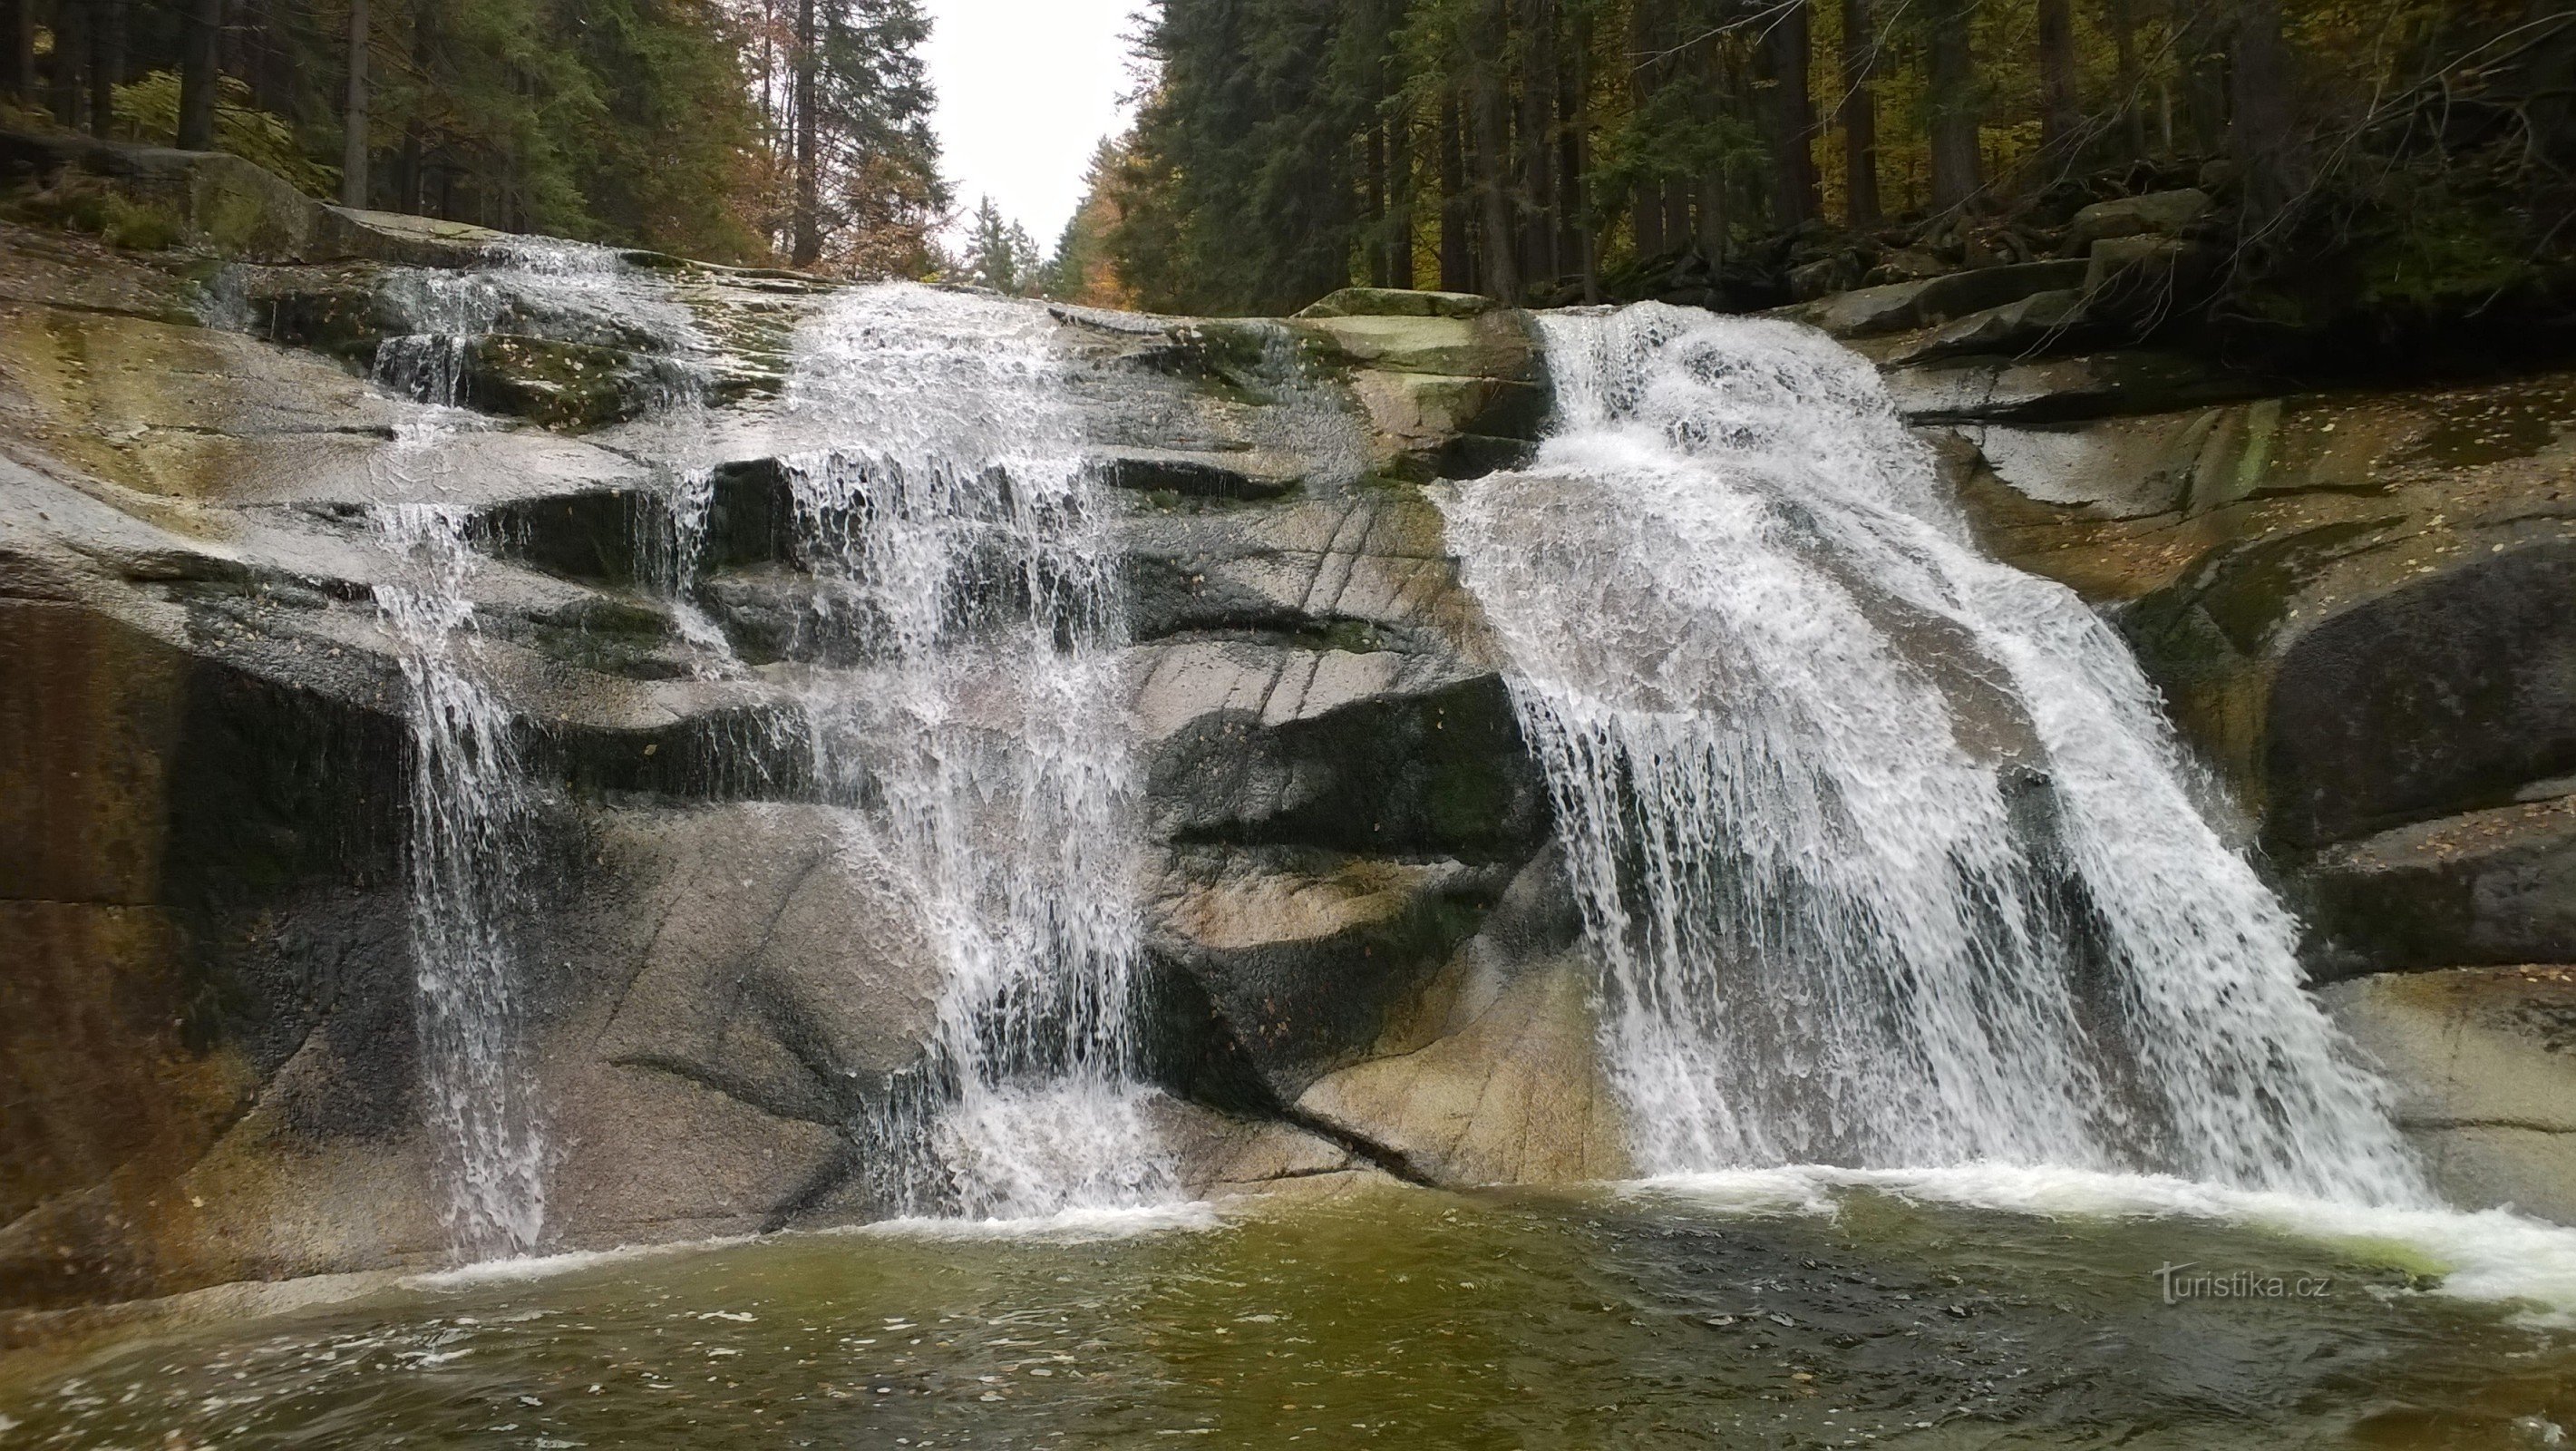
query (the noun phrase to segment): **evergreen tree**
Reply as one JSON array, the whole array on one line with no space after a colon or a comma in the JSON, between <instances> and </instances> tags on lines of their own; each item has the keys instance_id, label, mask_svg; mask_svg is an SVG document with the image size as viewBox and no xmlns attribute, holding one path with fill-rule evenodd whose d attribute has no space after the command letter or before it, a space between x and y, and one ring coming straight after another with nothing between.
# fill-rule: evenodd
<instances>
[{"instance_id":1,"label":"evergreen tree","mask_svg":"<svg viewBox=\"0 0 2576 1451\"><path fill-rule=\"evenodd\" d=\"M0 30L11 45L0 70L0 94L44 100L61 124L144 141L239 150L304 186L345 202L732 260L773 261L791 242L787 144L797 117L782 92L781 0L0 0ZM854 275L920 275L928 269L927 238L947 205L928 123L930 96L918 53L928 33L917 0L814 0L815 265Z\"/></svg>"},{"instance_id":2,"label":"evergreen tree","mask_svg":"<svg viewBox=\"0 0 2576 1451\"><path fill-rule=\"evenodd\" d=\"M2564 225L2576 138L2576 12L2525 0L1917 0L1910 4L1803 0L1155 0L1141 34L1152 83L1116 166L1091 178L1118 293L1155 308L1204 312L1281 312L1350 282L1426 281L1544 304L1661 291L1748 307L1786 300L1789 267L1836 251L1875 255L1890 223L1953 266L2025 256L2089 196L2209 180L2229 213L2276 242L2333 217L2329 248L2373 229L2411 238L2368 264L2389 288L2473 252L2527 282L2576 243ZM1816 229L1822 218L1863 234L1840 243Z\"/></svg>"},{"instance_id":3,"label":"evergreen tree","mask_svg":"<svg viewBox=\"0 0 2576 1451\"><path fill-rule=\"evenodd\" d=\"M962 266L967 281L1010 295L1033 295L1047 282L1046 267L1030 234L1019 222L1006 218L988 195L980 200Z\"/></svg>"}]
</instances>

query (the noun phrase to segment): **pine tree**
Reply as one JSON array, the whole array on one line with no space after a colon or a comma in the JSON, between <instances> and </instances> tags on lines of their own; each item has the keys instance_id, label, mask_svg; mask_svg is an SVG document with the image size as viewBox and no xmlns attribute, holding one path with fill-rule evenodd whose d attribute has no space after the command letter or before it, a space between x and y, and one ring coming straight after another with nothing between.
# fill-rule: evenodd
<instances>
[{"instance_id":1,"label":"pine tree","mask_svg":"<svg viewBox=\"0 0 2576 1451\"><path fill-rule=\"evenodd\" d=\"M1031 295L1046 283L1044 263L1030 234L1019 222L1006 218L989 196L980 200L963 263L966 281L1010 295Z\"/></svg>"}]
</instances>

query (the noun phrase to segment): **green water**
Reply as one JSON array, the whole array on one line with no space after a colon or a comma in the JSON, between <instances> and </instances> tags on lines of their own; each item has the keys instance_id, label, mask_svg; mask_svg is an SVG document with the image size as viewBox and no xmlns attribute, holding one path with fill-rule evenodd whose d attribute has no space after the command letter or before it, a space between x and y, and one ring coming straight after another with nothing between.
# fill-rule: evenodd
<instances>
[{"instance_id":1,"label":"green water","mask_svg":"<svg viewBox=\"0 0 2576 1451\"><path fill-rule=\"evenodd\" d=\"M2181 1218L2040 1217L1934 1205L1844 1188L1831 1213L1748 1211L1669 1192L1464 1196L1395 1191L1267 1206L1114 1237L881 1231L811 1235L605 1261L541 1276L385 1287L365 1299L133 1345L47 1383L0 1388L0 1445L37 1447L960 1447L1355 1446L1501 1448L2507 1447L2556 1445L2554 1425L2576 1425L2576 1334L2531 1326L2529 1309L2427 1292L2399 1255ZM2166 1302L2154 1271L2178 1262L2320 1283L2305 1297Z\"/></svg>"}]
</instances>

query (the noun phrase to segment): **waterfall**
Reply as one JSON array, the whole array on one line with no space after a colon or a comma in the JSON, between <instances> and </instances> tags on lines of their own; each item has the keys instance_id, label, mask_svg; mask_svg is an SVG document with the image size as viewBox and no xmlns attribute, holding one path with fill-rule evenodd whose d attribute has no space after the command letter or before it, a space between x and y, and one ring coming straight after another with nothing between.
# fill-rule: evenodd
<instances>
[{"instance_id":1,"label":"waterfall","mask_svg":"<svg viewBox=\"0 0 2576 1451\"><path fill-rule=\"evenodd\" d=\"M2213 821L2215 794L2194 772L2119 636L2066 589L1985 558L1869 364L1808 328L1649 306L1542 318L1558 416L1534 463L1445 493L1449 541L1506 654L1518 717L1547 775L1575 889L1603 966L1603 1051L1650 1174L1803 1162L1901 1168L1989 1161L2139 1171L2369 1202L2421 1202L2427 1194L2387 1115L2384 1092L2300 988L2296 923Z\"/></svg>"},{"instance_id":2,"label":"waterfall","mask_svg":"<svg viewBox=\"0 0 2576 1451\"><path fill-rule=\"evenodd\" d=\"M512 944L519 909L517 853L524 842L529 804L507 710L473 675L471 608L463 589L478 560L465 540L463 512L434 503L401 502L377 509L380 536L398 558L375 592L379 613L397 642L409 699L412 775L406 873L418 1040L436 1145L449 1193L444 1215L454 1247L472 1257L524 1251L535 1244L543 1228L545 1142L540 1115L522 1058L518 957ZM425 446L416 435L397 444L406 450Z\"/></svg>"},{"instance_id":3,"label":"waterfall","mask_svg":"<svg viewBox=\"0 0 2576 1451\"><path fill-rule=\"evenodd\" d=\"M905 285L845 294L806 328L790 378L783 431L816 444L785 459L797 512L799 561L814 578L801 687L822 778L896 870L943 958L945 984L922 1070L898 1084L864 1127L867 1167L879 1205L896 1212L1012 1217L1166 1197L1172 1174L1145 1117L1131 1006L1141 933L1135 902L1134 772L1120 725L1122 612L1115 552L1045 313L1033 306Z\"/></svg>"},{"instance_id":4,"label":"waterfall","mask_svg":"<svg viewBox=\"0 0 2576 1451\"><path fill-rule=\"evenodd\" d=\"M391 498L371 511L391 566L374 591L379 616L395 642L408 693L412 775L405 866L418 1047L437 1158L449 1194L442 1214L454 1249L470 1258L525 1252L544 1231L547 1147L542 1110L526 1063L517 936L531 804L508 709L483 681L469 584L481 561L468 539L471 511L441 493L447 444L485 423L462 410L473 340L497 331L656 339L682 350L697 336L686 312L641 284L615 252L569 243L517 238L494 249L491 266L471 272L417 270L392 275L389 300L420 330L381 342L372 374L379 387L428 405L420 420L403 426L383 469Z\"/></svg>"}]
</instances>

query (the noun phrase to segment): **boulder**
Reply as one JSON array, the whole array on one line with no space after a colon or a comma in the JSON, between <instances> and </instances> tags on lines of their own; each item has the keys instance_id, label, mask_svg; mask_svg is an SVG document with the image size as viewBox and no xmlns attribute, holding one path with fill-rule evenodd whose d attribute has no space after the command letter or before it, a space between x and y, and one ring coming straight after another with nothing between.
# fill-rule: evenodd
<instances>
[{"instance_id":1,"label":"boulder","mask_svg":"<svg viewBox=\"0 0 2576 1451\"><path fill-rule=\"evenodd\" d=\"M1369 316L1394 316L1472 318L1494 311L1498 305L1490 298L1473 294L1366 287L1351 287L1337 290L1295 314L1298 318L1317 319Z\"/></svg>"},{"instance_id":2,"label":"boulder","mask_svg":"<svg viewBox=\"0 0 2576 1451\"><path fill-rule=\"evenodd\" d=\"M1861 338L1933 326L2017 302L2037 294L2080 287L2088 264L2080 261L2042 261L1961 271L1864 288L1789 308L1782 314L1814 326L1838 338Z\"/></svg>"},{"instance_id":3,"label":"boulder","mask_svg":"<svg viewBox=\"0 0 2576 1451\"><path fill-rule=\"evenodd\" d=\"M2140 235L2096 242L2090 250L2083 288L2088 313L2107 326L2116 322L2141 337L2192 317L2206 303L2222 271L2224 257L2214 248L2166 236Z\"/></svg>"},{"instance_id":4,"label":"boulder","mask_svg":"<svg viewBox=\"0 0 2576 1451\"><path fill-rule=\"evenodd\" d=\"M2120 350L2027 362L1995 357L1946 360L1891 369L1886 380L1894 401L1909 420L1919 422L1970 421L2053 422L2157 412L2259 396L2268 391L2262 379L2187 355L2143 350Z\"/></svg>"},{"instance_id":5,"label":"boulder","mask_svg":"<svg viewBox=\"0 0 2576 1451\"><path fill-rule=\"evenodd\" d=\"M2035 293L2012 303L1973 313L1933 330L1930 335L1901 348L1886 361L1901 366L1960 356L1984 354L2022 357L2053 350L2087 332L2090 319L2086 294L2073 288Z\"/></svg>"},{"instance_id":6,"label":"boulder","mask_svg":"<svg viewBox=\"0 0 2576 1451\"><path fill-rule=\"evenodd\" d=\"M2506 800L2527 784L2576 772L2576 547L2576 537L2498 540L2481 552L2427 568L2382 571L2359 559L2342 572L2386 581L2274 646L2269 726L2263 763L2273 833L2299 845L2325 842L2466 806Z\"/></svg>"},{"instance_id":7,"label":"boulder","mask_svg":"<svg viewBox=\"0 0 2576 1451\"><path fill-rule=\"evenodd\" d=\"M2386 971L2492 964L2576 961L2576 796L2563 795L2413 824L2328 848L2302 865L2306 915L2319 941L2312 956L2324 972ZM2576 784L2562 781L2539 787L2544 790Z\"/></svg>"},{"instance_id":8,"label":"boulder","mask_svg":"<svg viewBox=\"0 0 2576 1451\"><path fill-rule=\"evenodd\" d=\"M2161 237L2177 237L2208 213L2212 205L2210 195L2194 187L2096 202L2079 210L2069 224L2066 242L2067 256L2084 257L2104 240L2149 235Z\"/></svg>"},{"instance_id":9,"label":"boulder","mask_svg":"<svg viewBox=\"0 0 2576 1451\"><path fill-rule=\"evenodd\" d=\"M1361 368L1452 377L1475 377L1527 382L1538 377L1538 345L1523 314L1498 312L1466 317L1450 315L1339 315L1302 319L1295 325L1301 335L1312 339L1348 365Z\"/></svg>"},{"instance_id":10,"label":"boulder","mask_svg":"<svg viewBox=\"0 0 2576 1451\"><path fill-rule=\"evenodd\" d=\"M22 215L97 235L130 250L151 251L185 245L221 256L262 263L310 263L353 259L449 266L469 264L505 234L463 224L330 207L250 161L221 152L193 152L72 135L0 132L0 184L20 193L9 205Z\"/></svg>"}]
</instances>

